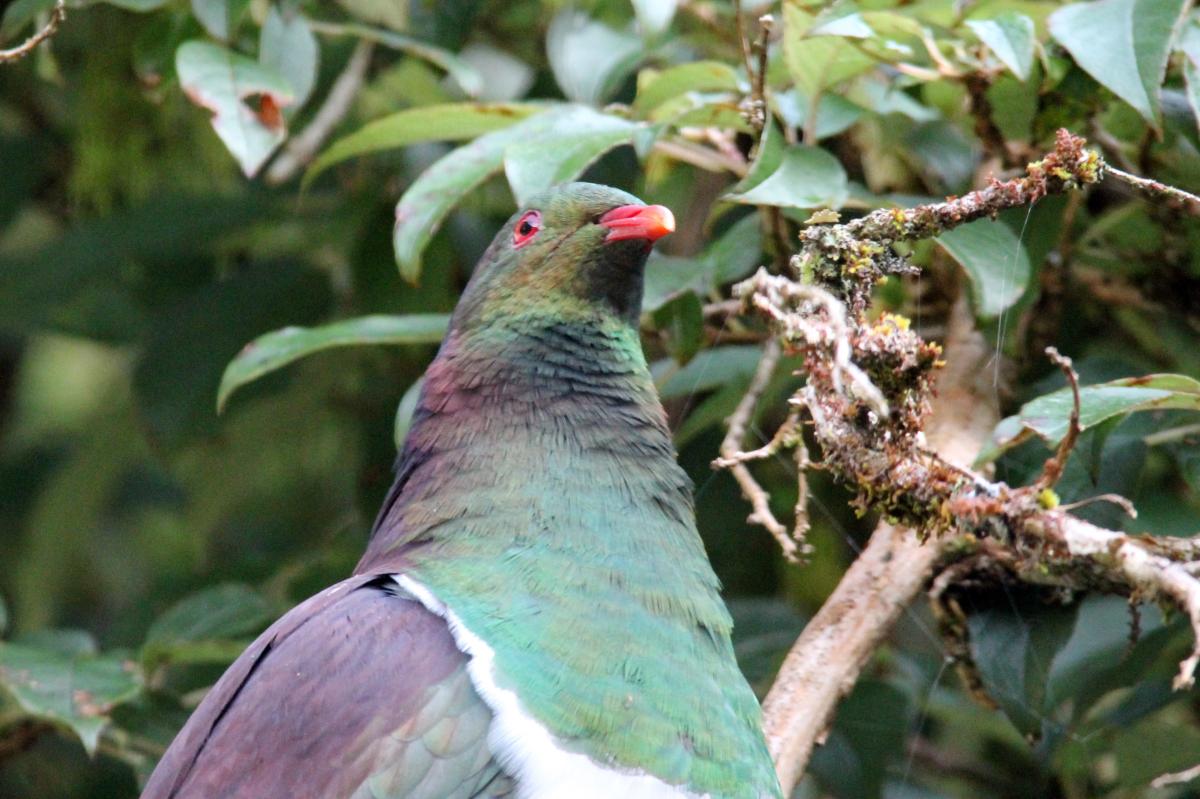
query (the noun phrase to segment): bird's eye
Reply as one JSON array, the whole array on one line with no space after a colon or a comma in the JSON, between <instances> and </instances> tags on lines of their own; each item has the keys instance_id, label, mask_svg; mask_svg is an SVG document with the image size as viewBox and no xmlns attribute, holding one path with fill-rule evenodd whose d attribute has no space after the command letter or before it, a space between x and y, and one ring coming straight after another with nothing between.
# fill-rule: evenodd
<instances>
[{"instance_id":1,"label":"bird's eye","mask_svg":"<svg viewBox=\"0 0 1200 799\"><path fill-rule=\"evenodd\" d=\"M513 243L514 247L521 247L533 238L542 227L542 220L540 212L533 210L525 213L520 217L513 231Z\"/></svg>"}]
</instances>

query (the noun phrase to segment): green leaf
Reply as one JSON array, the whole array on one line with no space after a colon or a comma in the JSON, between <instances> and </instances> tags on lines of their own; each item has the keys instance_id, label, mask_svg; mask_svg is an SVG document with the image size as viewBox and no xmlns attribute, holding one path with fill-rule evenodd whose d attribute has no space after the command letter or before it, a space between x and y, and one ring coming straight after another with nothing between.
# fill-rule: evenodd
<instances>
[{"instance_id":1,"label":"green leaf","mask_svg":"<svg viewBox=\"0 0 1200 799\"><path fill-rule=\"evenodd\" d=\"M176 67L183 89L192 102L213 111L211 124L222 141L241 166L247 177L253 177L286 136L286 127L279 110L294 103L292 88L286 79L273 69L215 44L198 40L182 43L176 52ZM252 111L245 101L257 97L262 105L258 112Z\"/></svg>"},{"instance_id":2,"label":"green leaf","mask_svg":"<svg viewBox=\"0 0 1200 799\"><path fill-rule=\"evenodd\" d=\"M844 170L836 158L822 148L805 145L794 145L786 150L777 169L765 179L747 191L725 195L725 199L752 205L766 205L790 208L840 207L846 200L848 193L848 180Z\"/></svg>"},{"instance_id":3,"label":"green leaf","mask_svg":"<svg viewBox=\"0 0 1200 799\"><path fill-rule=\"evenodd\" d=\"M753 345L732 345L703 350L682 369L673 361L659 362L654 365L653 371L660 396L664 399L693 395L729 385L740 391L740 386L752 376L761 357L761 348Z\"/></svg>"},{"instance_id":4,"label":"green leaf","mask_svg":"<svg viewBox=\"0 0 1200 799\"><path fill-rule=\"evenodd\" d=\"M688 291L681 294L657 310L653 316L656 328L668 334L669 350L676 361L682 364L688 363L698 352L703 342L703 314L700 300L694 292Z\"/></svg>"},{"instance_id":5,"label":"green leaf","mask_svg":"<svg viewBox=\"0 0 1200 799\"><path fill-rule=\"evenodd\" d=\"M783 134L774 119L770 118L763 130L763 134L752 162L745 177L730 190L731 194L745 193L762 183L778 170L783 160L786 144Z\"/></svg>"},{"instance_id":6,"label":"green leaf","mask_svg":"<svg viewBox=\"0 0 1200 799\"><path fill-rule=\"evenodd\" d=\"M1099 82L1133 107L1156 129L1160 127L1160 107L1159 88L1164 76L1173 35L1188 5L1187 0L1098 0L1068 5L1055 11L1048 19L1049 32L1073 57L1080 66Z\"/></svg>"},{"instance_id":7,"label":"green leaf","mask_svg":"<svg viewBox=\"0 0 1200 799\"><path fill-rule=\"evenodd\" d=\"M110 720L109 714L115 706L133 698L140 692L136 666L124 658L111 655L74 654L35 646L0 642L0 695L8 695L21 714L51 722L74 731L90 755L95 755L101 733Z\"/></svg>"},{"instance_id":8,"label":"green leaf","mask_svg":"<svg viewBox=\"0 0 1200 799\"><path fill-rule=\"evenodd\" d=\"M454 103L419 107L405 110L374 120L353 133L336 141L322 153L308 169L303 180L306 185L322 172L331 166L356 156L428 141L447 141L472 139L487 133L507 127L543 109L535 104L501 103Z\"/></svg>"},{"instance_id":9,"label":"green leaf","mask_svg":"<svg viewBox=\"0 0 1200 799\"><path fill-rule=\"evenodd\" d=\"M819 783L831 794L838 797L881 797L883 783L890 764L903 762L905 745L913 716L912 699L897 687L881 681L866 679L856 685L850 695L842 701L826 742L814 752L810 768Z\"/></svg>"},{"instance_id":10,"label":"green leaf","mask_svg":"<svg viewBox=\"0 0 1200 799\"><path fill-rule=\"evenodd\" d=\"M703 92L733 92L739 89L738 73L730 65L716 61L698 61L673 66L661 71L643 70L639 75L637 94L633 106L634 112L644 118L661 105L682 95Z\"/></svg>"},{"instance_id":11,"label":"green leaf","mask_svg":"<svg viewBox=\"0 0 1200 799\"><path fill-rule=\"evenodd\" d=\"M349 319L313 328L290 327L268 333L247 344L226 368L218 391L217 406L220 411L235 390L298 359L319 351L335 347L374 344L426 344L440 342L448 328L449 316L442 314L421 314L402 316L375 315Z\"/></svg>"},{"instance_id":12,"label":"green leaf","mask_svg":"<svg viewBox=\"0 0 1200 799\"><path fill-rule=\"evenodd\" d=\"M476 69L453 53L443 48L404 34L360 24L335 24L323 22L312 26L320 33L351 36L381 45L427 61L444 70L469 97L478 97L483 89L483 78Z\"/></svg>"},{"instance_id":13,"label":"green leaf","mask_svg":"<svg viewBox=\"0 0 1200 799\"><path fill-rule=\"evenodd\" d=\"M1082 388L1080 392L1080 427L1086 429L1113 417L1146 410L1175 409L1200 411L1200 382L1190 377L1170 374L1155 374L1142 377L1127 378ZM1062 389L1024 404L1019 414L1020 421L1050 443L1055 444L1065 435L1072 406L1072 395L1069 389Z\"/></svg>"},{"instance_id":14,"label":"green leaf","mask_svg":"<svg viewBox=\"0 0 1200 799\"><path fill-rule=\"evenodd\" d=\"M1023 81L1028 78L1033 64L1035 39L1035 24L1028 16L1009 10L991 19L981 20L969 20L965 23L975 34L1016 77Z\"/></svg>"},{"instance_id":15,"label":"green leaf","mask_svg":"<svg viewBox=\"0 0 1200 799\"><path fill-rule=\"evenodd\" d=\"M656 36L664 32L670 25L676 12L678 0L631 0L635 13L644 35Z\"/></svg>"},{"instance_id":16,"label":"green leaf","mask_svg":"<svg viewBox=\"0 0 1200 799\"><path fill-rule=\"evenodd\" d=\"M653 312L684 292L692 292L704 297L724 284L745 277L761 262L762 236L760 221L756 214L752 213L741 218L711 244L701 255L691 258L668 256L652 251L646 266L643 311Z\"/></svg>"},{"instance_id":17,"label":"green leaf","mask_svg":"<svg viewBox=\"0 0 1200 799\"><path fill-rule=\"evenodd\" d=\"M641 39L635 35L614 30L581 12L568 7L559 12L552 21L547 31L546 52L554 77L565 96L576 102L594 104L606 100L620 85L642 58L643 46Z\"/></svg>"},{"instance_id":18,"label":"green leaf","mask_svg":"<svg viewBox=\"0 0 1200 799\"><path fill-rule=\"evenodd\" d=\"M817 122L813 132L818 140L839 134L852 126L866 113L866 109L838 94L824 94L819 97L816 108ZM778 112L787 125L801 130L806 129L808 117L813 111L810 100L799 87L794 87L791 91L785 92L774 96ZM908 98L910 102L916 106L916 102ZM907 98L902 92L898 93Z\"/></svg>"},{"instance_id":19,"label":"green leaf","mask_svg":"<svg viewBox=\"0 0 1200 799\"><path fill-rule=\"evenodd\" d=\"M783 37L784 61L795 84L809 97L819 96L824 90L868 70L875 62L842 35L812 35L814 17L795 4L784 3L784 32Z\"/></svg>"},{"instance_id":20,"label":"green leaf","mask_svg":"<svg viewBox=\"0 0 1200 799\"><path fill-rule=\"evenodd\" d=\"M476 68L470 65L449 50L394 31L351 23L341 24L324 23L312 23L312 28L320 34L339 36L352 36L390 48L429 62L445 71L469 97L477 97L484 88L484 79Z\"/></svg>"},{"instance_id":21,"label":"green leaf","mask_svg":"<svg viewBox=\"0 0 1200 799\"><path fill-rule=\"evenodd\" d=\"M635 124L619 118L581 109L573 120L556 125L552 133L515 143L506 149L504 157L505 173L518 205L523 205L534 195L554 185L574 179L605 153L617 146L631 142L638 128Z\"/></svg>"},{"instance_id":22,"label":"green leaf","mask_svg":"<svg viewBox=\"0 0 1200 799\"><path fill-rule=\"evenodd\" d=\"M1128 728L1115 728L1113 747L1120 787L1131 789L1147 786L1154 779L1168 773L1184 771L1193 767L1200 758L1200 732L1191 723L1180 723L1157 717ZM1131 795L1150 795L1151 792L1134 791ZM1185 789L1180 795L1186 796L1190 793Z\"/></svg>"},{"instance_id":23,"label":"green leaf","mask_svg":"<svg viewBox=\"0 0 1200 799\"><path fill-rule=\"evenodd\" d=\"M142 662L148 670L165 661L186 662L224 661L231 650L234 657L244 646L244 641L236 640L258 633L275 615L274 608L259 594L247 586L239 584L225 584L212 587L193 594L179 601L154 621L147 633L141 652ZM227 643L231 645L213 647L212 643Z\"/></svg>"},{"instance_id":24,"label":"green leaf","mask_svg":"<svg viewBox=\"0 0 1200 799\"><path fill-rule=\"evenodd\" d=\"M507 128L491 132L455 150L432 165L412 183L397 205L393 241L396 258L403 278L414 283L420 275L422 252L451 208L466 194L501 169L509 148L546 137L571 134L591 127L608 126L607 116L585 106L563 105L523 120ZM571 153L570 163L579 164L578 153Z\"/></svg>"},{"instance_id":25,"label":"green leaf","mask_svg":"<svg viewBox=\"0 0 1200 799\"><path fill-rule=\"evenodd\" d=\"M1153 374L1140 377L1125 378L1080 388L1080 425L1083 430L1099 425L1109 419L1139 411L1172 409L1200 411L1200 381L1182 375L1168 374ZM980 458L990 460L1035 434L1054 447L1066 433L1073 404L1072 393L1068 387L1034 399L1024 405L1016 416L1004 419L996 427Z\"/></svg>"},{"instance_id":26,"label":"green leaf","mask_svg":"<svg viewBox=\"0 0 1200 799\"><path fill-rule=\"evenodd\" d=\"M971 280L972 295L978 315L984 318L993 318L1014 304L1025 291L1032 272L1029 256L1024 246L1010 227L999 221L983 219L950 230L937 237L937 241L964 269Z\"/></svg>"},{"instance_id":27,"label":"green leaf","mask_svg":"<svg viewBox=\"0 0 1200 799\"><path fill-rule=\"evenodd\" d=\"M232 37L241 18L249 5L249 0L190 0L193 13L210 35L225 42L231 41Z\"/></svg>"},{"instance_id":28,"label":"green leaf","mask_svg":"<svg viewBox=\"0 0 1200 799\"><path fill-rule=\"evenodd\" d=\"M270 5L261 31L259 49L259 59L261 63L283 76L291 86L295 101L289 110L293 112L304 104L310 96L316 82L319 58L319 46L306 18L297 12L285 15L274 5Z\"/></svg>"},{"instance_id":29,"label":"green leaf","mask_svg":"<svg viewBox=\"0 0 1200 799\"><path fill-rule=\"evenodd\" d=\"M105 4L136 12L146 12L154 10L167 4L171 0L102 0ZM47 6L52 5L52 2L47 2Z\"/></svg>"},{"instance_id":30,"label":"green leaf","mask_svg":"<svg viewBox=\"0 0 1200 799\"><path fill-rule=\"evenodd\" d=\"M972 656L988 692L1023 735L1036 736L1042 732L1043 720L1051 708L1047 707L1047 687L1054 658L1070 639L1075 625L1077 606L1051 606L1026 597L1016 597L995 608L972 613L968 619Z\"/></svg>"},{"instance_id":31,"label":"green leaf","mask_svg":"<svg viewBox=\"0 0 1200 799\"><path fill-rule=\"evenodd\" d=\"M424 377L414 381L405 392L400 401L395 415L393 432L395 446L398 451L402 449L404 442L412 423L423 385Z\"/></svg>"}]
</instances>

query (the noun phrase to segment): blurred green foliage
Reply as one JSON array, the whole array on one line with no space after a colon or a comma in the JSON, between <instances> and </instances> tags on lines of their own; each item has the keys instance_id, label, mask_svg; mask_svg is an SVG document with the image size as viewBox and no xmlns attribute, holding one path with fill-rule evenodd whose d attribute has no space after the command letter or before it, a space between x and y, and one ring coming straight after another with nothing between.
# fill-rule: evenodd
<instances>
[{"instance_id":1,"label":"blurred green foliage","mask_svg":"<svg viewBox=\"0 0 1200 799\"><path fill-rule=\"evenodd\" d=\"M708 465L757 361L758 326L705 312L734 281L773 259L814 211L831 206L843 215L963 192L1042 153L1060 125L1089 137L1115 166L1200 190L1200 22L1184 0L742 2L742 28L755 41L761 13L775 17L766 62L766 137L757 143L745 116L752 91L732 3L719 0L412 1L114 0L73 3L58 35L20 63L0 65L0 639L0 797L131 797L207 686L272 617L352 569L384 491L417 381L473 264L518 197L580 174L673 207L681 225L648 270L644 341L696 492L701 533L732 602L739 658L756 687L765 691L785 649L832 588L875 522L849 514L843 489L812 473L813 562L786 567L766 534L750 526L733 480ZM948 303L966 281L982 329L996 343L995 391L1007 414L989 450L1001 478L1020 485L1037 475L1069 409L1041 349L1052 343L1073 356L1087 386L1086 430L1057 491L1064 503L1114 491L1136 502L1137 521L1102 503L1080 509L1091 520L1132 531L1189 536L1200 531L1200 433L1195 412L1200 363L1200 226L1193 207L1141 200L1111 181L1082 196L1051 198L912 247L923 277L880 285L876 302L936 338ZM1169 688L1176 661L1190 644L1184 624L1146 607L1135 625L1118 597L1065 597L1008 585L960 589L980 678L998 710L973 702L947 667L927 611L915 607L842 708L797 795L865 798L1186 796L1188 787L1148 789L1153 777L1200 762L1200 705ZM280 152L311 126L359 59L363 80L316 161L278 172ZM51 0L16 0L3 11L0 46L13 47L45 20ZM782 459L755 466L780 515L796 502L794 465ZM768 389L755 434L770 435L797 380L784 368ZM781 209L785 236L763 235L764 207Z\"/></svg>"}]
</instances>

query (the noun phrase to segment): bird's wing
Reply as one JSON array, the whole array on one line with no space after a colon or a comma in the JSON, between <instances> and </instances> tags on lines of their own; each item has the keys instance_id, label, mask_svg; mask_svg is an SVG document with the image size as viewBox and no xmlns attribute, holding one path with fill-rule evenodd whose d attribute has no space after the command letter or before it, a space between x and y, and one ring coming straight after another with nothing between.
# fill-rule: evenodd
<instances>
[{"instance_id":1,"label":"bird's wing","mask_svg":"<svg viewBox=\"0 0 1200 799\"><path fill-rule=\"evenodd\" d=\"M486 740L492 714L476 693L466 671L467 657L459 651L444 621L399 590L389 575L362 575L340 583L302 603L273 625L239 657L205 698L161 760L145 788L143 799L306 797L322 798L430 799L504 796L512 787L493 759Z\"/></svg>"}]
</instances>

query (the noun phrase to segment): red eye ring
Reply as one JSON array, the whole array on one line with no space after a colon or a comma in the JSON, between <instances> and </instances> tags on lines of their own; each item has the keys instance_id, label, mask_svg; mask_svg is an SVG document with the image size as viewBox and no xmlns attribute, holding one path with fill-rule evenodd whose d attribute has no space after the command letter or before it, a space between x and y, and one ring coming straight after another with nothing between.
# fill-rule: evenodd
<instances>
[{"instance_id":1,"label":"red eye ring","mask_svg":"<svg viewBox=\"0 0 1200 799\"><path fill-rule=\"evenodd\" d=\"M532 210L524 213L517 222L513 231L513 244L515 248L523 246L531 240L542 229L542 217L540 211Z\"/></svg>"}]
</instances>

